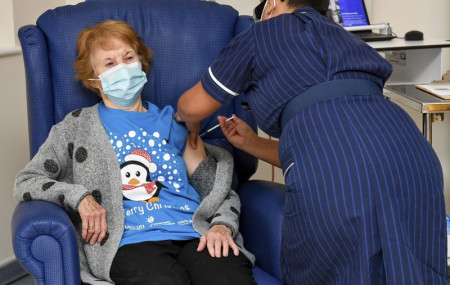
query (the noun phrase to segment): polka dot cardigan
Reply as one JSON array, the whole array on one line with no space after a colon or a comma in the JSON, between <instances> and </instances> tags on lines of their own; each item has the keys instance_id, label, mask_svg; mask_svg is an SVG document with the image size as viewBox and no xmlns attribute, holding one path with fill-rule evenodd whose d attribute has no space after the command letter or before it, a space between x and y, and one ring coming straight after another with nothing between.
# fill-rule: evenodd
<instances>
[{"instance_id":1,"label":"polka dot cardigan","mask_svg":"<svg viewBox=\"0 0 450 285\"><path fill-rule=\"evenodd\" d=\"M120 171L116 156L98 115L98 105L77 110L67 115L63 121L53 126L47 139L33 159L18 174L16 178L14 194L17 201L28 201L33 199L50 201L65 208L71 216L78 234L81 277L83 282L93 284L111 284L109 270L122 236L124 225ZM199 193L203 200L193 217L193 228L202 235L214 224L223 224L230 228L242 254L246 255L254 264L254 256L244 249L242 237L238 231L239 224L240 204L237 194L230 188L234 161L229 153L218 147L206 145L208 156L198 167L189 181ZM107 212L108 233L104 240L91 246L83 242L80 235L81 221L76 210L80 201L87 195L91 195Z\"/></svg>"}]
</instances>

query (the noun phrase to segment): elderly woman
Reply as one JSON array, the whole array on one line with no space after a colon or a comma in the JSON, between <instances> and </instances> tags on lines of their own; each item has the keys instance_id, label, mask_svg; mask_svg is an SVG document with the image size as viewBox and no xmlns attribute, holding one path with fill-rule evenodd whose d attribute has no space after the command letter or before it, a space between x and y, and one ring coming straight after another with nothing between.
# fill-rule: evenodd
<instances>
[{"instance_id":1,"label":"elderly woman","mask_svg":"<svg viewBox=\"0 0 450 285\"><path fill-rule=\"evenodd\" d=\"M242 238L238 231L240 202L235 192L230 189L233 163L230 155L221 149L200 143L196 151L185 142L188 132L185 126L173 120L174 110L169 106L162 109L141 99L141 91L147 80L145 73L148 69L151 53L128 23L108 20L81 31L77 41L78 56L75 63L77 78L86 87L98 93L102 100L99 104L72 112L60 123L53 127L47 139L31 162L16 177L15 197L19 200L41 199L60 204L67 209L73 218L78 234L82 282L94 284L255 284L251 270L254 257L243 248ZM220 179L215 179L216 172L220 174Z\"/></svg>"}]
</instances>

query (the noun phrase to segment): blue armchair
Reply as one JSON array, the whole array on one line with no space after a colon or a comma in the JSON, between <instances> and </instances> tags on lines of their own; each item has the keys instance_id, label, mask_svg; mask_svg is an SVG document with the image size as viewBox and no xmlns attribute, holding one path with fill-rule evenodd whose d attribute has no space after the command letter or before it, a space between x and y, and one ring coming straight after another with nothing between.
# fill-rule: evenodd
<instances>
[{"instance_id":1,"label":"blue armchair","mask_svg":"<svg viewBox=\"0 0 450 285\"><path fill-rule=\"evenodd\" d=\"M99 101L98 97L75 80L72 64L76 56L76 37L81 30L107 19L124 20L130 23L154 53L151 70L147 75L148 81L142 93L144 100L148 100L161 107L169 104L176 108L177 99L186 90L196 83L224 46L235 36L252 24L253 20L247 16L241 16L231 7L211 2L192 0L99 0L81 3L73 6L64 6L45 12L37 21L36 25L29 25L21 28L18 33L23 52L26 76L30 147L32 157L46 138L52 126L62 120L66 114L81 107L91 106ZM43 201L27 201L19 204L14 213L12 221L13 248L18 261L40 284L80 284L79 263L75 230L66 211L58 205ZM203 138L206 142L228 149L234 157L236 166L234 188L238 190L242 202L241 229L247 249L253 252L257 259L253 274L259 284L281 284L280 264L281 220L284 197L283 185L260 181L247 181L257 168L256 159L232 147L218 130ZM228 116L235 113L256 128L251 111L242 107L243 100L239 97L202 122L202 129L206 129L218 123L215 118L217 114Z\"/></svg>"}]
</instances>

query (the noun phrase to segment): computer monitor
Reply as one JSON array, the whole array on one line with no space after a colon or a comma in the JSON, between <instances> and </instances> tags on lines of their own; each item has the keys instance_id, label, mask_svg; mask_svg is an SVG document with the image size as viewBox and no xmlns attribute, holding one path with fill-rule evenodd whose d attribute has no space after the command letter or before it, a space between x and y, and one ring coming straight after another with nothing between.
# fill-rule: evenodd
<instances>
[{"instance_id":1,"label":"computer monitor","mask_svg":"<svg viewBox=\"0 0 450 285\"><path fill-rule=\"evenodd\" d=\"M345 27L366 26L370 24L365 5L363 0L330 0L330 4L329 8L333 21Z\"/></svg>"},{"instance_id":2,"label":"computer monitor","mask_svg":"<svg viewBox=\"0 0 450 285\"><path fill-rule=\"evenodd\" d=\"M364 0L330 0L329 11L329 17L336 23L346 28L362 27L358 30L352 30L352 34L353 33L360 38L365 41L377 41L390 40L396 37L391 34L374 33L371 28L369 19L365 5Z\"/></svg>"}]
</instances>

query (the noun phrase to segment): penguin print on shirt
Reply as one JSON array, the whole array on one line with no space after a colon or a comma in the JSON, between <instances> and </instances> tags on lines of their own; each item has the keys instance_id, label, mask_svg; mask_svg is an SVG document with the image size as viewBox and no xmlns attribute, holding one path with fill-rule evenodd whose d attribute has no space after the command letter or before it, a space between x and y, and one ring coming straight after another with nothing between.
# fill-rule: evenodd
<instances>
[{"instance_id":1,"label":"penguin print on shirt","mask_svg":"<svg viewBox=\"0 0 450 285\"><path fill-rule=\"evenodd\" d=\"M122 193L125 200L139 201L149 203L161 201L158 196L162 188L168 188L161 183L161 182L151 179L152 174L156 173L157 167L152 161L150 154L141 149L135 149L130 154L125 157L125 162L120 165L122 182Z\"/></svg>"},{"instance_id":2,"label":"penguin print on shirt","mask_svg":"<svg viewBox=\"0 0 450 285\"><path fill-rule=\"evenodd\" d=\"M173 120L174 111L172 107L167 106L162 109L148 102L142 102L147 112L134 112L108 108L101 102L99 106L99 114L112 148L117 156L120 183L121 187L113 191L119 191L122 199L124 218L124 230L119 246L146 241L173 240L181 240L199 238L200 234L193 229L192 222L193 215L200 203L200 197L196 190L189 183L185 162L183 158L188 132L185 126Z\"/></svg>"}]
</instances>

